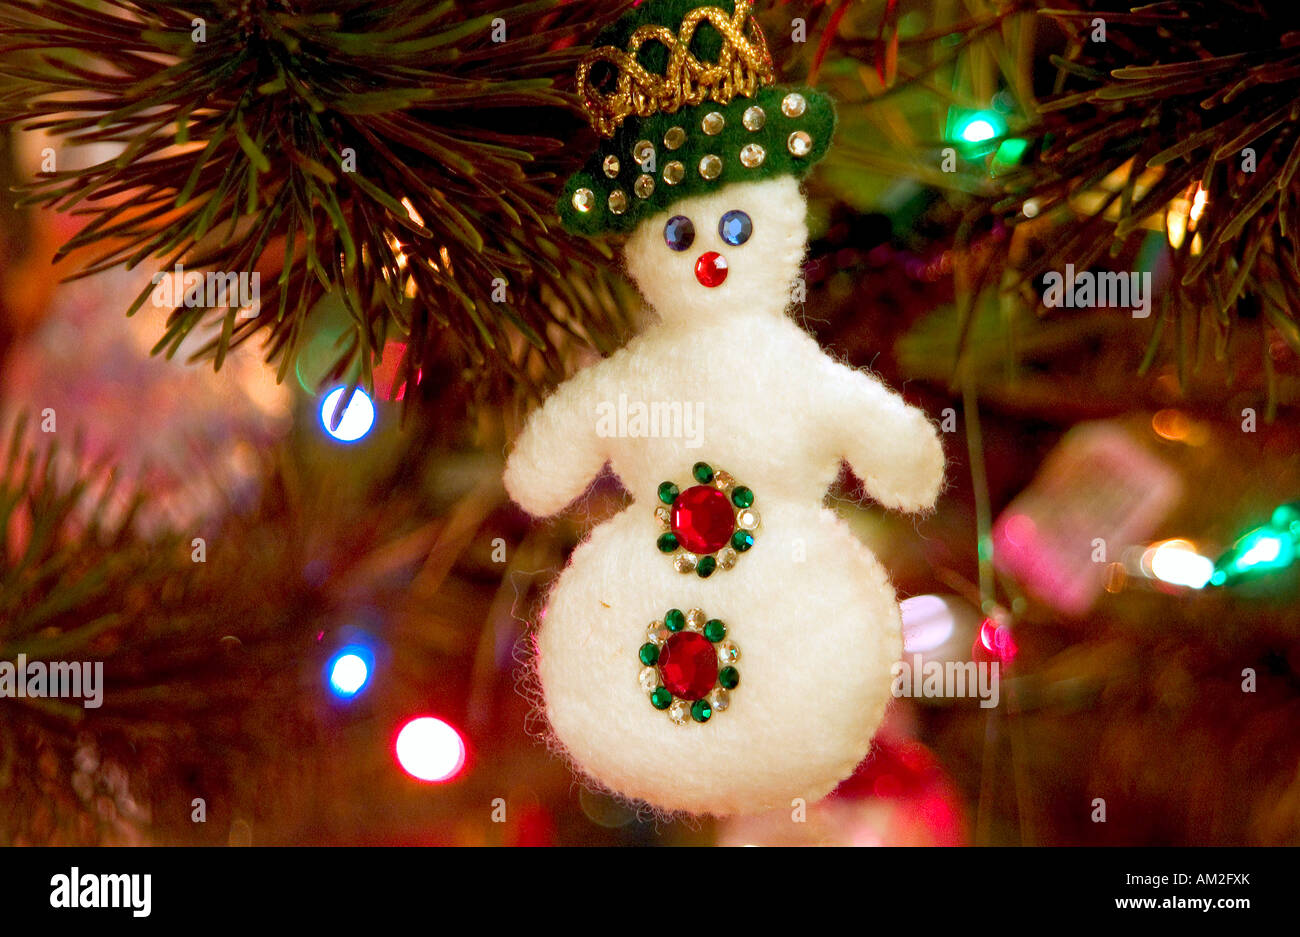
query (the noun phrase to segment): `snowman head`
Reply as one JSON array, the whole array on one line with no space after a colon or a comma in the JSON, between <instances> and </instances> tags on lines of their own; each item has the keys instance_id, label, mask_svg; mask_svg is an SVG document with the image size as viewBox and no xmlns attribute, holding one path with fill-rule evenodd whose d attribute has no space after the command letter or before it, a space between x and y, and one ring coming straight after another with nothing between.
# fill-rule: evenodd
<instances>
[{"instance_id":1,"label":"snowman head","mask_svg":"<svg viewBox=\"0 0 1300 937\"><path fill-rule=\"evenodd\" d=\"M567 230L586 235L628 233L627 267L656 312L666 321L684 320L733 308L783 310L806 243L805 203L798 182L828 150L836 119L831 99L810 88L779 87L764 37L745 0L715 0L714 5L692 6L691 0L647 0L600 35L578 69L578 85L591 125L601 139L598 149L566 183L556 209Z\"/></svg>"},{"instance_id":2,"label":"snowman head","mask_svg":"<svg viewBox=\"0 0 1300 937\"><path fill-rule=\"evenodd\" d=\"M789 288L798 273L807 240L805 199L794 176L785 175L758 181L742 182L676 202L640 223L625 246L625 258L629 272L663 323L707 322L732 310L782 313L788 304Z\"/></svg>"}]
</instances>

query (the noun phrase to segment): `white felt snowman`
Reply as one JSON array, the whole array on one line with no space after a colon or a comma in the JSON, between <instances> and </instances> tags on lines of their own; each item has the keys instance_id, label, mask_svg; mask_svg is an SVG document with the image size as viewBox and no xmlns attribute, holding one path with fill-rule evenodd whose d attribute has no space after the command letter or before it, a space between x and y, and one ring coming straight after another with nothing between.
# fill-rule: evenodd
<instances>
[{"instance_id":1,"label":"white felt snowman","mask_svg":"<svg viewBox=\"0 0 1300 937\"><path fill-rule=\"evenodd\" d=\"M835 119L828 100L815 92L774 87L767 52L746 2L705 7L652 0L620 21L588 61L613 65L614 91L594 89L594 63L578 73L595 128L607 136L600 150L566 187L559 214L572 231L628 231L626 266L649 304L654 322L624 348L566 382L531 416L510 455L504 478L509 494L534 516L554 515L580 496L607 462L632 496L628 508L595 529L576 550L548 596L537 638L536 666L553 735L578 767L605 787L668 812L721 815L757 812L826 796L866 755L890 697L890 665L902 655L896 596L881 565L822 500L845 460L875 500L889 508L918 512L932 507L942 484L944 455L928 419L869 374L835 362L785 313L806 246L806 205L798 180L826 149ZM682 106L672 63L681 61L708 98ZM658 72L644 45L652 39L666 47ZM652 83L638 95L635 61L650 72ZM664 28L691 56L674 55ZM723 74L729 87L709 86L709 74Z\"/></svg>"}]
</instances>

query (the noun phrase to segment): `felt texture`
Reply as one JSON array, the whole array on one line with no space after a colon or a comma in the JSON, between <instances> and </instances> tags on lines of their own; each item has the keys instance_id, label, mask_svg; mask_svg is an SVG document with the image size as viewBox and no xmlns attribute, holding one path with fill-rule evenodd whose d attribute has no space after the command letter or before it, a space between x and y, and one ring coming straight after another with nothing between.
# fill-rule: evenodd
<instances>
[{"instance_id":1,"label":"felt texture","mask_svg":"<svg viewBox=\"0 0 1300 937\"><path fill-rule=\"evenodd\" d=\"M901 653L900 619L893 590L878 561L821 502L845 460L873 498L887 507L913 511L931 508L942 485L944 454L929 419L869 374L835 362L784 311L806 245L805 203L796 178L786 177L736 184L678 203L644 221L625 246L627 268L657 315L655 322L618 352L568 380L530 417L508 460L504 481L511 496L534 516L552 515L577 498L607 462L629 490L633 502L578 546L550 594L538 633L536 669L554 736L578 767L615 792L670 812L727 815L790 807L793 798L816 799L831 791L865 756L889 698L890 665ZM676 725L651 705L637 680L647 625L671 608L696 609L723 620L740 651L740 682L727 709L704 724ZM667 479L687 488L696 461L705 461L753 490L761 522L753 548L708 579L678 572L657 548L656 487ZM694 427L660 425L658 436L602 433L621 396L624 406L676 403L697 415ZM728 245L717 232L719 218L731 209L745 210L753 220L753 236L742 246ZM675 253L664 244L663 224L678 213L693 219L697 237L690 250ZM729 261L727 280L708 289L693 276L696 257L715 250Z\"/></svg>"}]
</instances>

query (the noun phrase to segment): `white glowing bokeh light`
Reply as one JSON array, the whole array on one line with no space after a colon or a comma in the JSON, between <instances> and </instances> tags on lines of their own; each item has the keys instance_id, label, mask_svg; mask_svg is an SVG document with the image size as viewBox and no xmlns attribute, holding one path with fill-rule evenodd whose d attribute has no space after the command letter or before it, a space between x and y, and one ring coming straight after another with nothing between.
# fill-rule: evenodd
<instances>
[{"instance_id":1,"label":"white glowing bokeh light","mask_svg":"<svg viewBox=\"0 0 1300 937\"><path fill-rule=\"evenodd\" d=\"M1190 542L1179 540L1170 540L1157 547L1150 557L1150 567L1152 575L1164 582L1199 589L1204 587L1210 580L1214 573L1214 564L1212 560L1198 554Z\"/></svg>"},{"instance_id":2,"label":"white glowing bokeh light","mask_svg":"<svg viewBox=\"0 0 1300 937\"><path fill-rule=\"evenodd\" d=\"M434 782L449 780L457 775L464 765L466 757L466 747L459 733L449 724L434 717L418 717L407 722L399 732L395 745L397 761L407 773L420 780Z\"/></svg>"},{"instance_id":3,"label":"white glowing bokeh light","mask_svg":"<svg viewBox=\"0 0 1300 937\"><path fill-rule=\"evenodd\" d=\"M344 442L353 442L365 436L373 426L375 419L375 409L373 403L363 390L356 389L337 427L332 427L331 423L335 408L347 388L338 388L327 395L321 405L320 416L323 428L334 438Z\"/></svg>"},{"instance_id":4,"label":"white glowing bokeh light","mask_svg":"<svg viewBox=\"0 0 1300 937\"><path fill-rule=\"evenodd\" d=\"M953 634L955 622L951 609L944 599L935 595L919 595L899 602L902 625L904 651L911 653L922 653L940 647L946 643Z\"/></svg>"}]
</instances>

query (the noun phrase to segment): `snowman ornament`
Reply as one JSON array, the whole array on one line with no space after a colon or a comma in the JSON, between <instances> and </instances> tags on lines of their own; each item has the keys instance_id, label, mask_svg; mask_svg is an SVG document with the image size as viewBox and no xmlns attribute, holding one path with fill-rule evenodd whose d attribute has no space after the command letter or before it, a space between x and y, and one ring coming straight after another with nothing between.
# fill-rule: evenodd
<instances>
[{"instance_id":1,"label":"snowman ornament","mask_svg":"<svg viewBox=\"0 0 1300 937\"><path fill-rule=\"evenodd\" d=\"M813 90L777 87L763 36L745 1L692 8L673 0L649 0L602 34L577 75L601 148L565 186L558 211L567 229L582 234L626 233L625 266L650 306L652 323L616 353L567 380L531 415L510 454L503 479L511 498L536 517L552 516L578 498L607 463L629 491L631 503L579 544L548 596L536 637L536 670L552 735L579 769L613 792L669 813L729 815L754 813L824 797L865 758L890 696L891 666L901 655L901 624L896 597L883 567L822 500L845 461L882 506L911 512L932 508L942 485L944 456L933 424L874 377L834 361L786 313L807 242L806 205L799 181L828 148L835 117L829 100Z\"/></svg>"}]
</instances>

